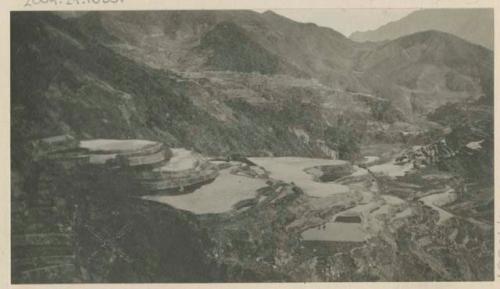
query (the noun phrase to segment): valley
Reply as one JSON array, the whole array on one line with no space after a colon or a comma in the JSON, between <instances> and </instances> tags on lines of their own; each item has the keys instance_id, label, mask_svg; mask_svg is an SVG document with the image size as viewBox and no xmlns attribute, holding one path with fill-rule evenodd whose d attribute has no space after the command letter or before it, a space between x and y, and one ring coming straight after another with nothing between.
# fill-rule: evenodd
<instances>
[{"instance_id":1,"label":"valley","mask_svg":"<svg viewBox=\"0 0 500 289\"><path fill-rule=\"evenodd\" d=\"M414 261L414 266L431 271L420 277L438 280L453 280L461 275L463 269L448 270L439 254L431 257L430 252L445 244L454 248L462 256L471 248L484 263L489 259L489 249L480 245L494 229L489 219L459 216L447 207L463 202L457 197L464 184L451 174L442 172L437 175L407 164L396 164L393 156L387 163L380 163L380 157L369 156L358 166L342 160L287 157L251 157L247 159L233 160L204 156L179 148L168 149L162 145L165 155L148 164L131 162L136 159L150 160L157 152L158 143L142 140L98 140L80 141L79 155L67 154L69 147L61 147L40 160L46 164L39 168L39 180L49 178L48 193L58 196L59 209L52 213L54 218L70 218L69 231L56 234L76 234L76 239L85 238L87 221L83 216L93 212L94 218L112 218L119 223L134 227L137 220L126 218L120 220L124 210L131 210L127 215L137 211L137 206L166 206L176 212L192 216L207 239L202 249L204 262L211 262L217 278L228 280L250 281L259 278L271 281L297 281L303 278L320 281L336 281L347 280L335 268L340 265L349 278L375 278L379 280L399 280L401 272L393 269L390 264L373 267L366 257L381 258L382 254L391 255L394 262ZM71 273L77 280L92 281L110 278L87 266L104 260L93 255L86 263L63 263L54 268L44 267L35 270L48 270L56 277L70 266L90 271L86 274ZM83 172L89 172L96 181L94 195L81 196L73 190L86 182L82 177ZM128 260L131 249L114 249L108 253L119 259L103 266L118 266L120 259ZM124 234L128 237L111 246L122 248L134 244L134 232L120 232L114 234ZM158 191L158 187L152 185L151 172L161 173L156 182L168 182L171 189ZM471 278L482 278L482 273L457 258L454 262L458 262L468 270ZM87 243L75 243L77 251L97 250ZM201 177L207 169L218 171L207 183ZM105 183L114 184L114 180L124 182L122 188L105 189ZM38 246L52 235L38 231ZM409 226L418 226L409 240L405 233ZM63 175L55 175L54 165L68 171ZM23 271L23 278L35 278L34 271ZM83 208L68 207L69 203L86 204ZM100 223L94 223L92 232L102 230ZM288 274L290 269L300 270L302 275ZM64 141L71 147L75 143L61 137ZM383 266L391 266L390 275L381 271L390 269ZM351 263L350 268L341 263L347 260ZM82 157L88 158L88 164L82 163ZM63 177L72 183L64 185ZM104 153L108 157L95 158ZM15 200L22 201L22 195Z\"/></svg>"},{"instance_id":2,"label":"valley","mask_svg":"<svg viewBox=\"0 0 500 289\"><path fill-rule=\"evenodd\" d=\"M493 279L493 97L493 51L442 31L425 30L378 42L356 42L329 28L294 21L272 12L195 10L191 11L122 11L88 12L74 17L61 12L23 12L12 14L11 122L12 278L14 283L144 283L407 281L484 281Z\"/></svg>"}]
</instances>

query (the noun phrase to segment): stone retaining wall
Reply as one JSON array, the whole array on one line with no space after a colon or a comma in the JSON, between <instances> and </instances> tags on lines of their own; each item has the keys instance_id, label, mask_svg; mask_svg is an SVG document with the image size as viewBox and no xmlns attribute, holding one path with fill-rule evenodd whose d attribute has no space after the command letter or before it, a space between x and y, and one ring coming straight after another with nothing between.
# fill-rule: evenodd
<instances>
[{"instance_id":1,"label":"stone retaining wall","mask_svg":"<svg viewBox=\"0 0 500 289\"><path fill-rule=\"evenodd\" d=\"M157 169L153 170L139 170L134 174L138 179L146 181L149 180L159 180L169 178L182 178L188 175L195 175L200 173L200 171L207 170L217 169L217 166L213 165L208 162L201 162L196 167L184 170L178 171L169 171Z\"/></svg>"},{"instance_id":2,"label":"stone retaining wall","mask_svg":"<svg viewBox=\"0 0 500 289\"><path fill-rule=\"evenodd\" d=\"M161 143L152 143L144 146L126 151L122 150L113 151L113 149L101 150L98 148L93 150L85 149L76 149L70 152L66 151L61 151L45 155L44 159L50 161L56 162L64 168L69 169L78 166L87 167L91 168L92 165L115 170L123 170L144 187L144 192L140 193L145 195L165 190L179 189L182 192L184 188L201 184L214 179L218 176L218 167L200 159L193 163L193 167L184 170L176 171L161 170L159 167L170 161L173 155L172 150ZM101 163L91 163L90 156L97 156L110 157Z\"/></svg>"},{"instance_id":3,"label":"stone retaining wall","mask_svg":"<svg viewBox=\"0 0 500 289\"><path fill-rule=\"evenodd\" d=\"M144 166L151 165L162 162L168 160L167 155L164 149L153 154L143 155L132 156L128 156L118 155L119 163L123 166L127 166L131 167L138 166Z\"/></svg>"},{"instance_id":4,"label":"stone retaining wall","mask_svg":"<svg viewBox=\"0 0 500 289\"><path fill-rule=\"evenodd\" d=\"M146 189L153 191L169 190L177 188L181 189L187 187L192 186L206 182L215 179L219 174L217 169L210 169L197 172L195 174L191 173L187 173L181 177L169 178L167 177L156 180L141 181L141 184L145 186Z\"/></svg>"},{"instance_id":5,"label":"stone retaining wall","mask_svg":"<svg viewBox=\"0 0 500 289\"><path fill-rule=\"evenodd\" d=\"M95 150L91 151L91 153L96 154L118 154L118 155L130 157L135 156L145 156L156 153L162 150L166 150L167 148L163 145L165 144L161 143L157 142L157 143L150 144L143 147L143 148L126 151L122 150Z\"/></svg>"}]
</instances>

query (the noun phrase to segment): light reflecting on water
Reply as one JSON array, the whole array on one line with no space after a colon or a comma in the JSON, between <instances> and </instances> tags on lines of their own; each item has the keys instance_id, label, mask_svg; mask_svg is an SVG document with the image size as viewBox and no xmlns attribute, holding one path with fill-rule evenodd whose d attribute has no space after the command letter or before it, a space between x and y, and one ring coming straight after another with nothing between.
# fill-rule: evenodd
<instances>
[{"instance_id":1,"label":"light reflecting on water","mask_svg":"<svg viewBox=\"0 0 500 289\"><path fill-rule=\"evenodd\" d=\"M303 239L307 241L327 241L350 242L360 242L364 241L368 234L363 230L360 223L350 223L334 222L330 222L318 228L312 228L305 231L302 234Z\"/></svg>"}]
</instances>

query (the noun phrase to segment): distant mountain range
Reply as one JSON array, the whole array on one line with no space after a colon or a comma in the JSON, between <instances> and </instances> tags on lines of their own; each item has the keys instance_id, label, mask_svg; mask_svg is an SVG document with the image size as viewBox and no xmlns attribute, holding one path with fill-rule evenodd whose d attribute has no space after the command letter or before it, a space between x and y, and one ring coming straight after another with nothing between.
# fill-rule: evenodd
<instances>
[{"instance_id":1,"label":"distant mountain range","mask_svg":"<svg viewBox=\"0 0 500 289\"><path fill-rule=\"evenodd\" d=\"M401 19L382 26L374 30L353 32L350 36L350 39L361 42L366 41L379 41L392 40L396 38L414 33L429 30L436 30L452 34L473 43L481 45L492 50L494 46L494 40L493 36L494 26L494 13L493 9L425 9L416 11Z\"/></svg>"},{"instance_id":2,"label":"distant mountain range","mask_svg":"<svg viewBox=\"0 0 500 289\"><path fill-rule=\"evenodd\" d=\"M432 31L421 32L380 43L358 43L331 29L296 22L271 12L259 13L251 11L130 11L126 12L92 12L76 17L63 17L47 12L25 12L12 14L12 142L20 145L38 137L69 133L81 138L145 138L159 140L171 146L184 146L209 154L242 153L248 155L268 154L314 156L323 156L326 133L345 125L356 137L367 138L391 135L409 127L419 128L428 113L447 103L479 98L492 89L493 63L492 51L447 33ZM328 145L336 150L343 145L335 143Z\"/></svg>"}]
</instances>

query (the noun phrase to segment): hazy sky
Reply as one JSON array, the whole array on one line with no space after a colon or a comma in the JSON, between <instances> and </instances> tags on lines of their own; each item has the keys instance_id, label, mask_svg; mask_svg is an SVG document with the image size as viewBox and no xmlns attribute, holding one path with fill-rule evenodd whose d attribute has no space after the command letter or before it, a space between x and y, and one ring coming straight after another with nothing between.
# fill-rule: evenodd
<instances>
[{"instance_id":1,"label":"hazy sky","mask_svg":"<svg viewBox=\"0 0 500 289\"><path fill-rule=\"evenodd\" d=\"M329 27L347 36L356 31L362 31L375 29L389 22L397 20L416 10L417 9L273 9L273 11L288 18L301 22L310 22L322 26Z\"/></svg>"}]
</instances>

